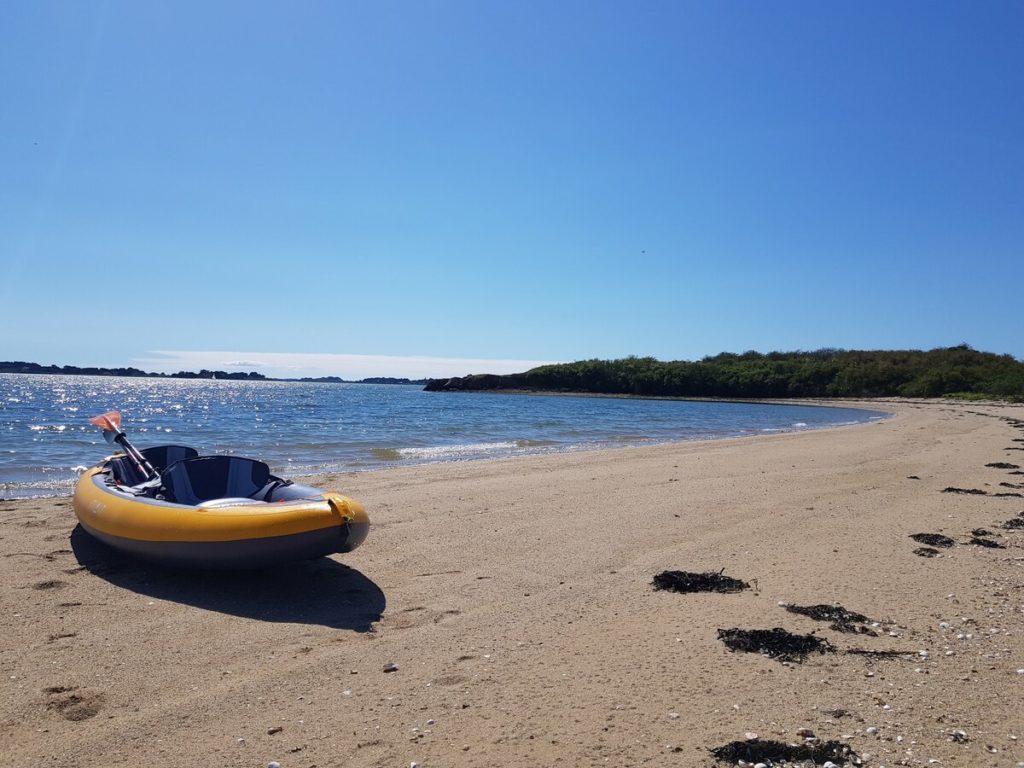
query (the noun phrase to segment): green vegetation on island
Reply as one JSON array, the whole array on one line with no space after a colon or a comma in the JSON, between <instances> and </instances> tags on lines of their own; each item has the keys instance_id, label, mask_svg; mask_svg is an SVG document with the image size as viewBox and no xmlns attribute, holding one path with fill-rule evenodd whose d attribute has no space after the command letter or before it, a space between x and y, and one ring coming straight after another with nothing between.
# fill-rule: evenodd
<instances>
[{"instance_id":1,"label":"green vegetation on island","mask_svg":"<svg viewBox=\"0 0 1024 768\"><path fill-rule=\"evenodd\" d=\"M240 380L267 380L266 376L256 372L228 372L203 369L197 372L181 371L172 374L147 372L133 367L93 367L42 365L36 363L17 361L1 361L0 366L0 373L109 376L116 377L151 378L221 379Z\"/></svg>"},{"instance_id":2,"label":"green vegetation on island","mask_svg":"<svg viewBox=\"0 0 1024 768\"><path fill-rule=\"evenodd\" d=\"M983 352L964 345L927 351L853 351L825 348L816 351L724 353L697 361L660 361L650 357L632 357L616 360L591 360L541 366L522 373L506 375L480 374L458 378L433 380L425 387L429 391L519 390L546 392L609 394L660 397L770 398L825 397L931 397L950 396L974 399L989 397L1024 402L1024 363L1011 356Z\"/></svg>"},{"instance_id":3,"label":"green vegetation on island","mask_svg":"<svg viewBox=\"0 0 1024 768\"><path fill-rule=\"evenodd\" d=\"M191 379L263 381L283 381L317 383L346 383L422 385L428 383L428 379L412 379L388 377L374 377L352 381L333 376L310 378L272 378L254 371L248 372L227 372L219 370L181 371L174 373L156 373L143 371L132 367L119 367L115 368L45 365L35 363L18 361L0 361L0 373L107 376L114 377Z\"/></svg>"}]
</instances>

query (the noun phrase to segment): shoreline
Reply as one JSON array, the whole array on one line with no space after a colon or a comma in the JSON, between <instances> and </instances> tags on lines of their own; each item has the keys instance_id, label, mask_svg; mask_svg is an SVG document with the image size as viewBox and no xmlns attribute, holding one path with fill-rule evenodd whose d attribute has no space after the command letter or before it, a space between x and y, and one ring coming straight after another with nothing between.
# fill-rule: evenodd
<instances>
[{"instance_id":1,"label":"shoreline","mask_svg":"<svg viewBox=\"0 0 1024 768\"><path fill-rule=\"evenodd\" d=\"M503 460L544 456L669 445L678 443L711 442L760 436L835 429L871 423L893 417L893 413L875 408L865 401L848 401L853 404L822 403L820 398L796 402L765 400L738 400L734 399L649 397L626 395L572 395L560 393L531 393L540 396L580 396L600 398L732 403L739 405L782 405L861 410L881 414L861 422L846 422L815 426L793 427L735 434L703 435L673 439L646 438L623 441L619 444L613 442L559 444L549 450L547 444L542 445L533 441L511 440L506 442L525 443L516 447L523 451L505 455L484 455L465 458L382 459L377 456L377 452L401 452L404 448L381 447L372 449L371 454L379 464L329 468L312 473L301 471L292 473L287 466L270 468L294 480L301 479L315 482L317 478L349 472L374 472L451 463ZM67 480L71 483L71 490L30 496L4 496L0 486L0 502L71 498L77 478ZM465 447L465 446L424 446L419 449L439 449ZM497 394L532 394L528 392L494 393ZM479 443L483 446L491 443Z\"/></svg>"},{"instance_id":2,"label":"shoreline","mask_svg":"<svg viewBox=\"0 0 1024 768\"><path fill-rule=\"evenodd\" d=\"M185 574L99 558L79 533L67 498L0 503L0 593L16 620L0 644L6 675L0 705L0 741L14 762L63 768L117 765L373 765L613 765L718 766L708 750L746 737L797 743L800 728L848 745L870 766L982 765L1011 768L1024 758L1018 703L1024 687L1024 531L999 527L1024 510L1024 491L1024 476L989 464L1023 465L1024 406L899 402L892 417L842 430L822 429L709 441L337 473L328 482L364 503L374 524L365 545L349 555L262 574ZM834 651L787 664L756 653L730 652L718 637L723 628L775 628L827 639ZM653 574L671 569L719 572L755 586L737 594L677 594L651 590ZM839 605L870 618L869 633L850 634L782 609L778 604ZM915 555L917 533L943 534L956 542L933 558ZM970 543L978 529L1003 549ZM977 495L943 492L948 488L985 491ZM856 656L857 649L898 655Z\"/></svg>"}]
</instances>

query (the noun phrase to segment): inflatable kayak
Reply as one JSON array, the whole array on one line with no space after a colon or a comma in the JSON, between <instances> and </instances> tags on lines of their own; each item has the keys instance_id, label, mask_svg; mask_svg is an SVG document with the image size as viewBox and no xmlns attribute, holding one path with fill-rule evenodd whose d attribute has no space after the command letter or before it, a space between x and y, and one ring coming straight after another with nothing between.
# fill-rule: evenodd
<instances>
[{"instance_id":1,"label":"inflatable kayak","mask_svg":"<svg viewBox=\"0 0 1024 768\"><path fill-rule=\"evenodd\" d=\"M272 475L266 463L236 456L201 456L193 449L183 446L162 446L139 451L115 436L126 452L112 456L81 475L73 497L74 510L85 531L113 548L145 559L178 566L210 568L251 568L351 551L367 538L369 520L361 504L339 493L303 486Z\"/></svg>"}]
</instances>

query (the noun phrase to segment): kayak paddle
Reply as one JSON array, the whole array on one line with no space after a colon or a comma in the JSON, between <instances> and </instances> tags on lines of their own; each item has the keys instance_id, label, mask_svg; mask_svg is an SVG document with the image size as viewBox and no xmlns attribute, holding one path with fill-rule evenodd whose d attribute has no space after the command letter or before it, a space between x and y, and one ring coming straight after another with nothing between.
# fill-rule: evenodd
<instances>
[{"instance_id":1,"label":"kayak paddle","mask_svg":"<svg viewBox=\"0 0 1024 768\"><path fill-rule=\"evenodd\" d=\"M158 474L154 468L140 452L130 444L125 433L121 428L121 414L117 411L110 411L90 419L90 423L100 428L106 441L110 443L115 443L120 446L134 463L139 472L148 480L157 478Z\"/></svg>"}]
</instances>

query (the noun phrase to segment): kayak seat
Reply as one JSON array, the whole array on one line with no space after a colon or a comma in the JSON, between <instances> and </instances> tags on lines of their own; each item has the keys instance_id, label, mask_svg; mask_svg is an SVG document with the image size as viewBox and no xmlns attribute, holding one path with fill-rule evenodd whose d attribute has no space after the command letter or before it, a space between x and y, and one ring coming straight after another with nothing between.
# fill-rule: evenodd
<instances>
[{"instance_id":1,"label":"kayak seat","mask_svg":"<svg viewBox=\"0 0 1024 768\"><path fill-rule=\"evenodd\" d=\"M198 456L198 450L189 447L174 445L166 445L143 449L141 453L154 469L159 473L171 464L179 460ZM120 486L131 487L139 486L149 480L139 469L133 460L126 456L112 458L110 463L111 473L115 482Z\"/></svg>"},{"instance_id":2,"label":"kayak seat","mask_svg":"<svg viewBox=\"0 0 1024 768\"><path fill-rule=\"evenodd\" d=\"M267 485L270 478L270 472L267 464L252 459L229 456L203 456L178 460L166 468L161 474L166 499L171 502L193 506L217 499L246 497L255 499Z\"/></svg>"},{"instance_id":3,"label":"kayak seat","mask_svg":"<svg viewBox=\"0 0 1024 768\"><path fill-rule=\"evenodd\" d=\"M144 449L140 452L159 473L177 461L198 456L198 451L190 447L178 445L163 445Z\"/></svg>"},{"instance_id":4,"label":"kayak seat","mask_svg":"<svg viewBox=\"0 0 1024 768\"><path fill-rule=\"evenodd\" d=\"M147 480L146 476L137 468L134 462L126 456L119 456L111 459L110 464L111 474L115 483L121 486L131 487L139 485L143 483Z\"/></svg>"}]
</instances>

